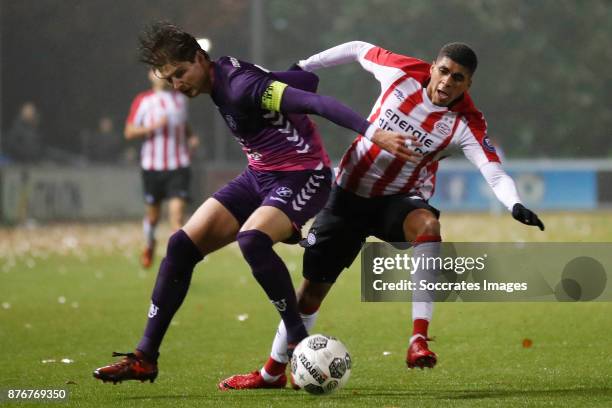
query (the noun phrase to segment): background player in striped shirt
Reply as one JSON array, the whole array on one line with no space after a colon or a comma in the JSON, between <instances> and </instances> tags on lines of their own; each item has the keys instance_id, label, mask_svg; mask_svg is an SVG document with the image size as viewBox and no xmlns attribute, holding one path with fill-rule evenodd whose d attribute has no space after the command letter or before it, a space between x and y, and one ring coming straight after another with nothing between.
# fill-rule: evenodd
<instances>
[{"instance_id":1,"label":"background player in striped shirt","mask_svg":"<svg viewBox=\"0 0 612 408\"><path fill-rule=\"evenodd\" d=\"M198 138L192 131L188 123L188 100L184 95L171 89L167 82L155 76L151 69L148 74L148 78L151 83L151 89L136 96L132 103L125 127L124 134L127 140L143 139L140 158L145 204L145 215L143 219L143 230L146 244L141 256L141 265L147 269L152 264L156 240L155 231L160 219L162 201L168 199L169 221L172 231L177 231L184 223L186 205L189 198L190 168L190 155L198 147Z\"/></svg>"},{"instance_id":2,"label":"background player in striped shirt","mask_svg":"<svg viewBox=\"0 0 612 408\"><path fill-rule=\"evenodd\" d=\"M533 212L522 205L513 181L501 168L499 157L487 136L487 127L483 114L476 109L468 92L477 64L476 54L466 44L454 43L442 47L433 64L394 53L365 42L354 41L329 49L300 62L299 66L308 71L357 61L380 82L381 92L370 113L369 121L380 128L399 132L414 137L406 142L420 157L418 161L405 160L402 152L396 153L383 142L358 136L342 158L328 203L317 217L303 245L306 249L303 262L304 281L298 291L298 303L307 329L313 326L320 305L341 271L352 264L367 237L372 235L388 242L408 242L414 245L414 257L434 257L439 255L441 236L438 210L429 205L428 201L434 192L436 171L446 148L452 145L458 146L472 163L477 166L497 197L519 222L544 229L544 225ZM281 321L274 340L270 357L262 369L249 374L232 376L219 384L226 389L267 388L286 382L285 370L288 359L285 336L286 331ZM432 318L433 305L430 293L420 293L412 304L413 331L409 342L406 360L408 367L434 367L438 358L428 347L428 325ZM412 276L415 282L424 279L432 280L432 271L420 269Z\"/></svg>"},{"instance_id":3,"label":"background player in striped shirt","mask_svg":"<svg viewBox=\"0 0 612 408\"><path fill-rule=\"evenodd\" d=\"M295 292L288 270L272 246L277 242L297 243L301 237L301 228L306 221L318 213L327 200L331 184L329 161L316 127L306 114L314 113L384 144L387 148L403 153L408 160L416 160L419 156L404 146L405 137L397 132L379 129L350 109L331 98L314 94L319 81L315 75L301 70L277 73L268 72L250 63L226 56L213 61L191 35L168 23L159 23L150 27L141 39L141 59L183 94L192 97L204 93L209 94L248 158L249 165L244 172L204 202L183 227L170 237L165 258L161 263L151 300L147 323L142 337L134 352L125 354L121 361L95 370L94 377L105 381L120 382L124 380L154 380L157 375L157 359L162 341L171 320L186 296L195 265L206 255L236 240L255 277L279 313L286 329L288 351L308 335L299 313Z\"/></svg>"}]
</instances>

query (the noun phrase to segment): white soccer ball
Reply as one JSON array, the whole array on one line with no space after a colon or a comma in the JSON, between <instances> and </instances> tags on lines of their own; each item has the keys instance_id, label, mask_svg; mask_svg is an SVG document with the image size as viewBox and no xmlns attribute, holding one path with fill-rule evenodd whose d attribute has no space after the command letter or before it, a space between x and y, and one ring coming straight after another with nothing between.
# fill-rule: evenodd
<instances>
[{"instance_id":1,"label":"white soccer ball","mask_svg":"<svg viewBox=\"0 0 612 408\"><path fill-rule=\"evenodd\" d=\"M320 334L314 334L301 341L295 349L291 361L291 371L294 383L311 394L328 394L344 386L348 381L351 371L351 358L346 347L336 338Z\"/></svg>"}]
</instances>

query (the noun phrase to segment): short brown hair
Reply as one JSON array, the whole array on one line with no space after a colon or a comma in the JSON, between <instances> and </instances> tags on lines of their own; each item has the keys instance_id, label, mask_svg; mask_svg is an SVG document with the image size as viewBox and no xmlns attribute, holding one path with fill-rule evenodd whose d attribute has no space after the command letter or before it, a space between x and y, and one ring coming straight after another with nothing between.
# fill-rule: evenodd
<instances>
[{"instance_id":1,"label":"short brown hair","mask_svg":"<svg viewBox=\"0 0 612 408\"><path fill-rule=\"evenodd\" d=\"M139 47L140 61L153 67L158 68L169 63L187 61L194 62L196 53L201 52L209 60L208 55L200 46L195 38L175 25L165 21L160 21L149 25L144 29L139 37Z\"/></svg>"}]
</instances>

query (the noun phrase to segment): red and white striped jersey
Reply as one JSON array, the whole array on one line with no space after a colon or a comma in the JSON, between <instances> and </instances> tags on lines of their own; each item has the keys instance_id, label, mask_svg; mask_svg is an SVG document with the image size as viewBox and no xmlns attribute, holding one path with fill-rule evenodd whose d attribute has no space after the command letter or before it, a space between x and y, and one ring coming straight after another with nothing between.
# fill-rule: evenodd
<instances>
[{"instance_id":1,"label":"red and white striped jersey","mask_svg":"<svg viewBox=\"0 0 612 408\"><path fill-rule=\"evenodd\" d=\"M136 126L150 126L158 122L165 116L167 120L167 125L154 131L146 137L141 148L141 167L145 170L152 170L156 171L171 170L190 166L190 158L187 143L187 130L188 104L187 97L175 91L154 91L150 90L139 94L132 103L127 123Z\"/></svg>"},{"instance_id":2,"label":"red and white striped jersey","mask_svg":"<svg viewBox=\"0 0 612 408\"><path fill-rule=\"evenodd\" d=\"M406 193L413 194L427 200L431 197L435 189L436 173L441 152L451 145L458 145L469 160L479 168L490 162L499 162L499 158L486 135L487 127L483 114L476 109L470 96L466 93L461 100L450 108L433 105L427 94L426 85L430 77L430 64L417 59L393 53L369 43L354 41L330 49L300 62L300 66L309 71L353 61L357 61L380 82L381 92L369 116L369 121L381 128L416 136L422 144L423 159L417 164L403 161L360 135L354 141L342 158L336 180L340 186L361 196L368 197Z\"/></svg>"}]
</instances>

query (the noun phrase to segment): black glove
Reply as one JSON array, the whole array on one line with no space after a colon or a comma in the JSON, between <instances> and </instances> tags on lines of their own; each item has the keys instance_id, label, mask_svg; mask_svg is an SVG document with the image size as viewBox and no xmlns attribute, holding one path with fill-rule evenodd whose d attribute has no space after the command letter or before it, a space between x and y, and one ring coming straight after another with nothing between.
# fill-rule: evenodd
<instances>
[{"instance_id":1,"label":"black glove","mask_svg":"<svg viewBox=\"0 0 612 408\"><path fill-rule=\"evenodd\" d=\"M519 203L516 203L513 207L512 211L512 215L514 219L524 224L529 225L538 226L541 231L544 231L545 227L541 220L540 220L536 214Z\"/></svg>"}]
</instances>

